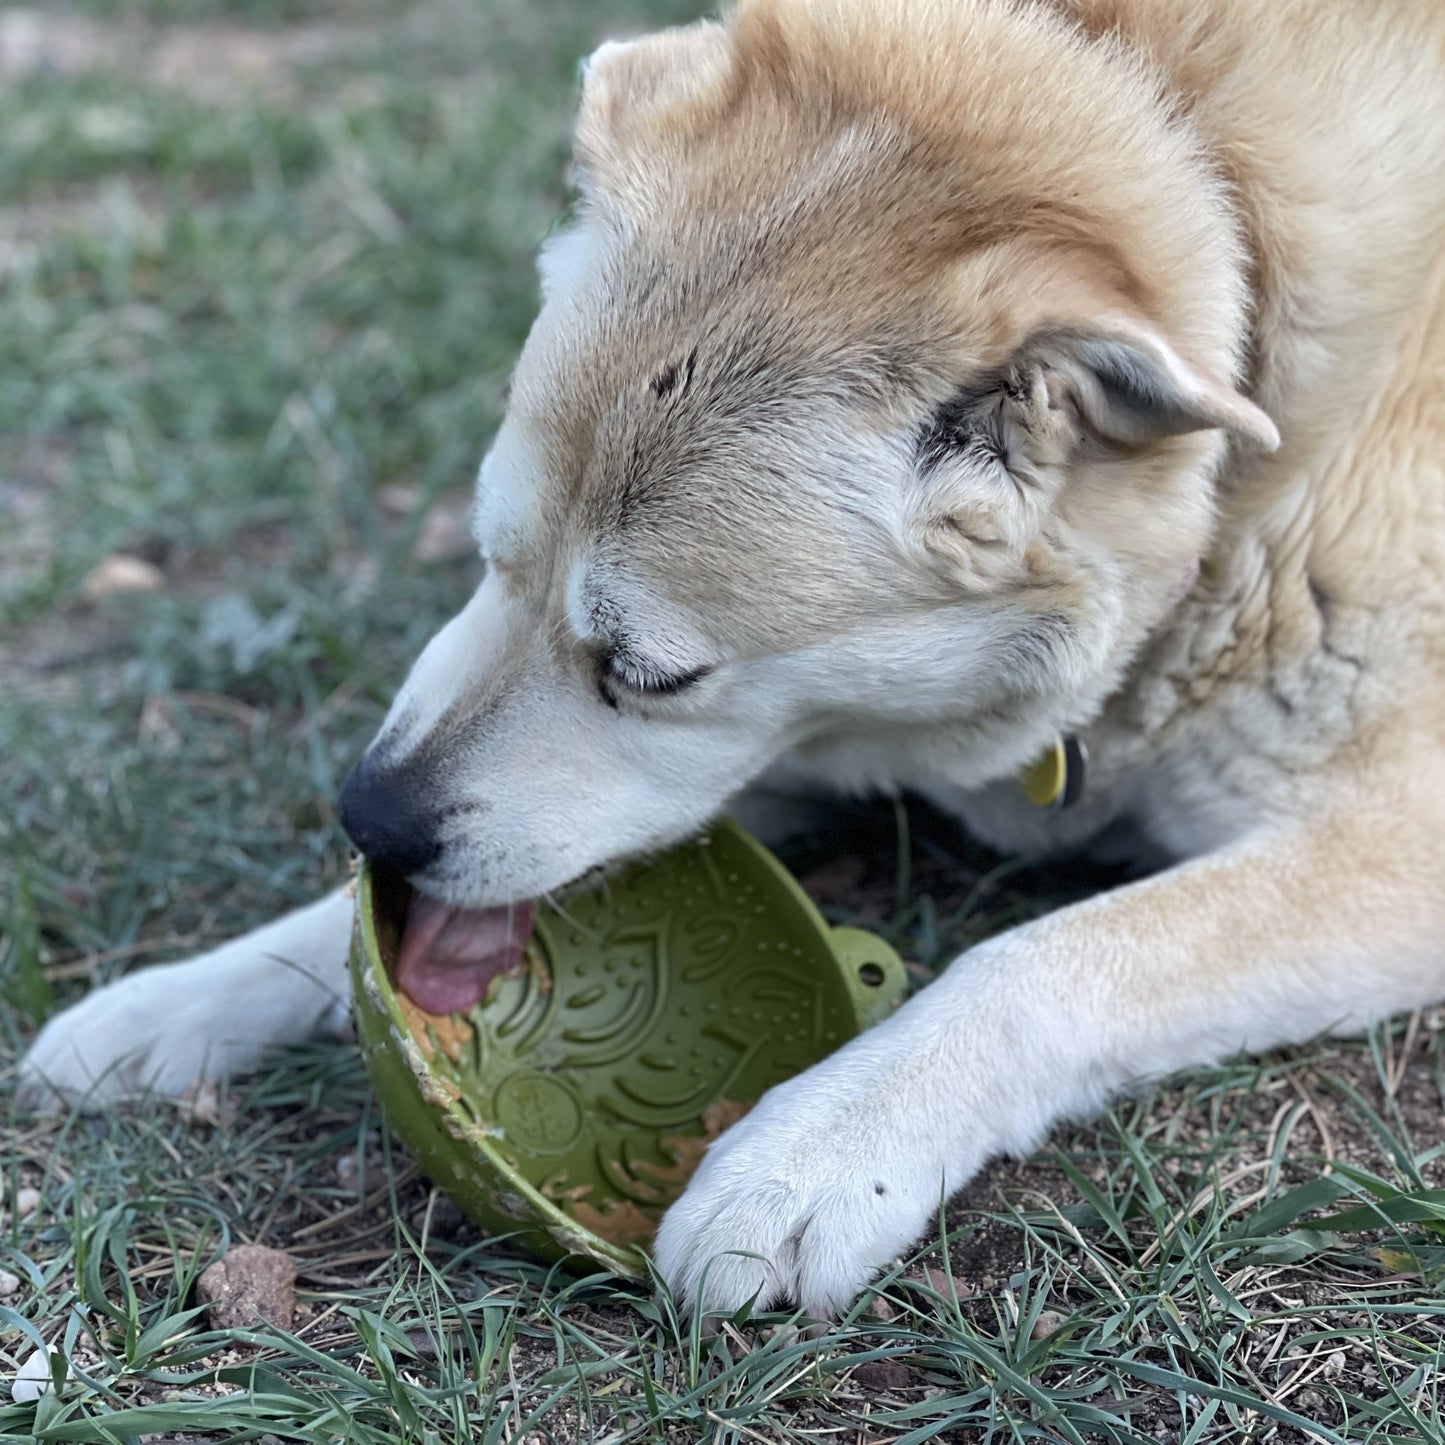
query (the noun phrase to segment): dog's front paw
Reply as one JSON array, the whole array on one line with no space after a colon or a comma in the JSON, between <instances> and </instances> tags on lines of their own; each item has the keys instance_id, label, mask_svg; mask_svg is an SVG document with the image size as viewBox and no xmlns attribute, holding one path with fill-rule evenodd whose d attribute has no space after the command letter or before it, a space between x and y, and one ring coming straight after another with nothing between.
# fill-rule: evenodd
<instances>
[{"instance_id":1,"label":"dog's front paw","mask_svg":"<svg viewBox=\"0 0 1445 1445\"><path fill-rule=\"evenodd\" d=\"M226 1074L233 1050L217 1037L217 1024L227 1001L217 999L212 989L188 987L172 965L143 970L92 992L48 1021L21 1062L19 1102L23 1108L51 1109L73 1100L97 1109L147 1091L176 1097L203 1076Z\"/></svg>"},{"instance_id":2,"label":"dog's front paw","mask_svg":"<svg viewBox=\"0 0 1445 1445\"><path fill-rule=\"evenodd\" d=\"M352 903L340 889L315 904L197 958L145 969L98 989L47 1022L21 1063L18 1101L23 1108L44 1109L75 1102L85 1109L100 1109L142 1092L178 1097L201 1079L236 1076L259 1065L269 1049L340 1029L348 1017L346 953Z\"/></svg>"},{"instance_id":3,"label":"dog's front paw","mask_svg":"<svg viewBox=\"0 0 1445 1445\"><path fill-rule=\"evenodd\" d=\"M907 1117L907 1104L876 1057L853 1058L849 1049L773 1090L710 1148L688 1188L666 1214L653 1247L659 1272L677 1299L701 1302L704 1310L732 1312L752 1299L757 1310L791 1300L818 1317L842 1310L882 1269L916 1240L939 1205L946 1174L939 1152L945 1131L931 1132L928 1118Z\"/></svg>"}]
</instances>

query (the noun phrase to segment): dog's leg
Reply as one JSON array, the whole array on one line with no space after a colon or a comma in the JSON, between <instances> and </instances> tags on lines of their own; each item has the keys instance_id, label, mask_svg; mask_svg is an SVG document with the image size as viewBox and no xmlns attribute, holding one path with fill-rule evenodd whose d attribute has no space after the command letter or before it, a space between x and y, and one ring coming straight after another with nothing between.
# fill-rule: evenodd
<instances>
[{"instance_id":1,"label":"dog's leg","mask_svg":"<svg viewBox=\"0 0 1445 1445\"><path fill-rule=\"evenodd\" d=\"M95 991L48 1022L21 1063L20 1103L27 1107L51 1107L77 1099L84 1108L101 1108L131 1094L150 1092L177 1096L200 1078L234 1075L255 1067L267 1049L343 1029L348 1017L349 991L346 966L354 903L342 888L314 903L196 958L140 970Z\"/></svg>"},{"instance_id":2,"label":"dog's leg","mask_svg":"<svg viewBox=\"0 0 1445 1445\"><path fill-rule=\"evenodd\" d=\"M1109 1094L1136 1080L1367 1023L1445 995L1445 828L1401 812L1367 817L1353 809L1291 832L1262 836L1040 919L974 948L894 1016L805 1073L771 1091L709 1150L689 1187L665 1218L655 1246L660 1272L675 1292L730 1311L757 1294L760 1307L788 1297L816 1312L839 1308L920 1235L946 1195L960 1187L991 1155L1030 1149L1054 1120L1095 1110Z\"/></svg>"}]
</instances>

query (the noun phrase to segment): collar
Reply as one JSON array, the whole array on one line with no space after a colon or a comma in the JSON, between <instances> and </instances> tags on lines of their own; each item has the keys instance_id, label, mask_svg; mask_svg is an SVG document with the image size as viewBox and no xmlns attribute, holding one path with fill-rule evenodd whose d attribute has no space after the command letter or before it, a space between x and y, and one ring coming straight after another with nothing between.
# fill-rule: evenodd
<instances>
[{"instance_id":1,"label":"collar","mask_svg":"<svg viewBox=\"0 0 1445 1445\"><path fill-rule=\"evenodd\" d=\"M1087 756L1084 744L1077 736L1071 734L1056 737L1040 756L1022 769L1018 775L1019 786L1025 797L1036 806L1060 811L1075 805L1083 794L1085 785Z\"/></svg>"}]
</instances>

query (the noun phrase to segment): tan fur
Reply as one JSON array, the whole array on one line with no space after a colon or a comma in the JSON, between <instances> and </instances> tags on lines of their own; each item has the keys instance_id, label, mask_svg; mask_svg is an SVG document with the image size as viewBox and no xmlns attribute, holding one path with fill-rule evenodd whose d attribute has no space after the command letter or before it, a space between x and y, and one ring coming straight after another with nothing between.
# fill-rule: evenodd
<instances>
[{"instance_id":1,"label":"tan fur","mask_svg":"<svg viewBox=\"0 0 1445 1445\"><path fill-rule=\"evenodd\" d=\"M1123 720L1128 769L1139 768L1138 734L1180 729L1179 653L1189 654L1188 704L1270 669L1296 672L1320 652L1324 627L1309 579L1337 625L1356 628L1391 588L1414 612L1431 608L1440 542L1439 457L1437 283L1430 280L1445 216L1445 107L1440 100L1445 23L1437 6L1174 0L1048 4L872 3L868 0L757 0L741 5L726 29L702 24L598 57L578 131L579 158L675 275L654 290L657 338L686 316L675 273L729 276L730 294L709 323L719 333L764 329L781 349L867 365L881 355L918 390L999 364L1038 326L1124 313L1154 324L1201 374L1223 384L1242 370L1286 441L1274 456L1237 446L1212 491L1180 481L1180 455L1212 446L1212 436L1174 439L1164 455L1096 466L1055 499L1064 522L1155 572L1124 605L1144 615L1111 648L1131 653L1159 595L1194 553L1207 550L1201 585L1109 711ZM1086 604L1076 576L1030 528L979 500L925 523L951 577L987 589L1028 587L1033 605ZM767 646L841 625L816 594L779 619L780 557L730 547L703 537L689 587L722 556L729 566L729 623L740 631L749 603L766 602ZM661 362L635 345L649 330L641 307L622 356L587 355L584 369L615 384ZM844 545L816 516L832 598L864 579L826 554ZM1360 526L1361 467L1359 454L1380 520ZM1385 539L1403 527L1425 573ZM568 457L560 470L598 484L597 472ZM1277 698L1268 705L1286 733L1299 731ZM1430 713L1431 675L1408 707ZM1398 640L1401 627L1379 615L1379 642ZM568 410L572 397L548 395L547 411ZM703 480L694 473L686 505L696 507ZM1420 669L1400 656L1390 676Z\"/></svg>"}]
</instances>

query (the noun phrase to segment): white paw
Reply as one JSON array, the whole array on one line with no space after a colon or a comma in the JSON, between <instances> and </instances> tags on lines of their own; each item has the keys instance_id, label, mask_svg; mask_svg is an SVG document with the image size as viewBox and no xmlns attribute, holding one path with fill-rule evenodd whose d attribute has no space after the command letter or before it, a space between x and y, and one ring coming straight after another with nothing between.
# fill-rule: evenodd
<instances>
[{"instance_id":1,"label":"white paw","mask_svg":"<svg viewBox=\"0 0 1445 1445\"><path fill-rule=\"evenodd\" d=\"M349 999L345 969L350 902L337 894L205 955L179 963L143 969L95 991L48 1021L21 1062L18 1101L23 1109L52 1109L76 1101L83 1109L99 1109L144 1092L178 1098L199 1079L235 1076L258 1066L267 1050L345 1026Z\"/></svg>"},{"instance_id":2,"label":"white paw","mask_svg":"<svg viewBox=\"0 0 1445 1445\"><path fill-rule=\"evenodd\" d=\"M844 1309L878 1273L916 1241L938 1209L946 1178L940 1151L949 1130L930 1130L929 1109L912 1110L884 1049L867 1034L830 1059L773 1090L710 1148L685 1192L666 1214L653 1247L657 1267L674 1295L707 1311L733 1312L752 1298L759 1310L790 1301L819 1317Z\"/></svg>"},{"instance_id":3,"label":"white paw","mask_svg":"<svg viewBox=\"0 0 1445 1445\"><path fill-rule=\"evenodd\" d=\"M20 1064L20 1106L51 1109L73 1100L88 1108L102 1108L131 1096L151 1092L175 1097L199 1079L238 1072L254 1061L255 1051L246 1039L234 1037L236 999L206 988L196 980L177 980L170 966L143 970L98 989L48 1021Z\"/></svg>"}]
</instances>

